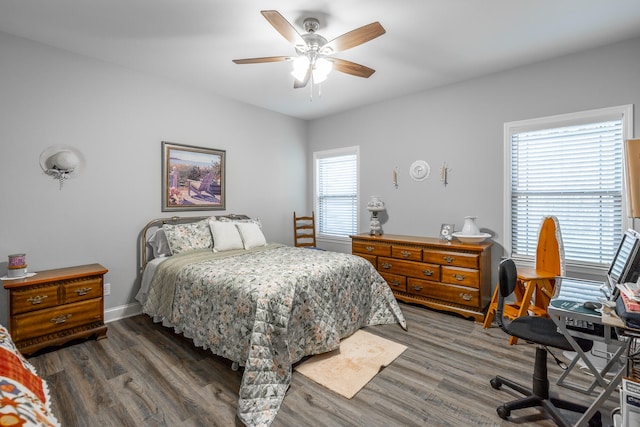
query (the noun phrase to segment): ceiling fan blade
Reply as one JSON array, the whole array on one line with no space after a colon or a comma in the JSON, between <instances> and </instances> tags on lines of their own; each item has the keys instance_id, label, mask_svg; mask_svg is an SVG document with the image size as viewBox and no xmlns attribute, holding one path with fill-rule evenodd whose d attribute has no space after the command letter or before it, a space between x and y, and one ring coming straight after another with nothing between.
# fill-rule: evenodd
<instances>
[{"instance_id":1,"label":"ceiling fan blade","mask_svg":"<svg viewBox=\"0 0 640 427\"><path fill-rule=\"evenodd\" d=\"M237 59L231 60L237 64L248 64L261 63L276 62L287 61L293 59L292 57L288 56L274 56L272 57L261 57L255 58Z\"/></svg>"},{"instance_id":2,"label":"ceiling fan blade","mask_svg":"<svg viewBox=\"0 0 640 427\"><path fill-rule=\"evenodd\" d=\"M321 49L322 53L326 54L343 51L354 47L369 41L386 33L386 31L379 22L374 22L346 33L326 43ZM332 52L326 52L329 48Z\"/></svg>"},{"instance_id":3,"label":"ceiling fan blade","mask_svg":"<svg viewBox=\"0 0 640 427\"><path fill-rule=\"evenodd\" d=\"M295 46L299 46L303 47L307 45L302 37L293 26L293 25L286 20L280 13L274 10L264 10L260 12L276 30L286 39Z\"/></svg>"},{"instance_id":4,"label":"ceiling fan blade","mask_svg":"<svg viewBox=\"0 0 640 427\"><path fill-rule=\"evenodd\" d=\"M359 77L367 78L371 76L375 71L375 70L360 64L345 60L336 58L330 58L326 58L333 63L333 69L337 71L352 75Z\"/></svg>"},{"instance_id":5,"label":"ceiling fan blade","mask_svg":"<svg viewBox=\"0 0 640 427\"><path fill-rule=\"evenodd\" d=\"M294 79L294 89L303 88L307 85L311 78L312 72L312 66L309 66L303 81L299 81L296 79Z\"/></svg>"}]
</instances>

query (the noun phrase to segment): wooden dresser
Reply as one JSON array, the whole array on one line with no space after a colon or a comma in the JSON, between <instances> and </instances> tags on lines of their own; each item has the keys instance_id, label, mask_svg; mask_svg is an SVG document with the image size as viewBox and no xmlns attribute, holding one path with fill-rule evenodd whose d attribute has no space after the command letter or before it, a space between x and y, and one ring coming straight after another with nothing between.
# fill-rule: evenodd
<instances>
[{"instance_id":1,"label":"wooden dresser","mask_svg":"<svg viewBox=\"0 0 640 427\"><path fill-rule=\"evenodd\" d=\"M4 287L9 291L9 330L18 349L24 354L29 354L46 347L63 344L74 339L94 336L98 339L106 338L107 328L104 323L103 278L108 270L98 263L82 266L42 271L31 277L16 280L4 281Z\"/></svg>"},{"instance_id":2,"label":"wooden dresser","mask_svg":"<svg viewBox=\"0 0 640 427\"><path fill-rule=\"evenodd\" d=\"M398 300L456 313L482 323L484 318L484 312L491 299L491 243L465 244L458 241L448 242L435 238L386 234L378 236L362 234L352 237L352 253L368 260L372 263L387 282Z\"/></svg>"}]
</instances>

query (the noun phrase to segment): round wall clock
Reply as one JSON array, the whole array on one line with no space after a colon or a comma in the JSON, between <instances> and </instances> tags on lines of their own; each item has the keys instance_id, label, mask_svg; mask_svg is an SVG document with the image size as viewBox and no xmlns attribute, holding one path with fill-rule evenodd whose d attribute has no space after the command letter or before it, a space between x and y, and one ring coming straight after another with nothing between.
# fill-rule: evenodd
<instances>
[{"instance_id":1,"label":"round wall clock","mask_svg":"<svg viewBox=\"0 0 640 427\"><path fill-rule=\"evenodd\" d=\"M412 179L416 181L422 181L428 178L430 174L430 167L426 161L422 160L417 160L411 164L409 169L409 173Z\"/></svg>"}]
</instances>

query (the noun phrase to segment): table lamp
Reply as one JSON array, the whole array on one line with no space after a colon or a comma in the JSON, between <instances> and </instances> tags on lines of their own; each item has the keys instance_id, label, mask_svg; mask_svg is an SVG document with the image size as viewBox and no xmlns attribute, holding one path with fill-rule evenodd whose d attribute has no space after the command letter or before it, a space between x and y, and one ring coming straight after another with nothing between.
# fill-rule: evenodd
<instances>
[{"instance_id":1,"label":"table lamp","mask_svg":"<svg viewBox=\"0 0 640 427\"><path fill-rule=\"evenodd\" d=\"M378 213L385 210L385 206L383 201L377 196L372 196L370 200L367 205L367 210L369 210L371 215L370 220L370 228L369 235L381 235L382 233L380 222L378 218Z\"/></svg>"}]
</instances>

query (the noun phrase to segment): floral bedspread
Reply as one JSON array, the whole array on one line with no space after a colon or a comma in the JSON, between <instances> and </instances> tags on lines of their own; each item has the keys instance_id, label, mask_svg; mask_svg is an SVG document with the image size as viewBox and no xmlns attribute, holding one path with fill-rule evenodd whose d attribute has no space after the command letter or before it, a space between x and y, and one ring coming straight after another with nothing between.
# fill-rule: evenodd
<instances>
[{"instance_id":1,"label":"floral bedspread","mask_svg":"<svg viewBox=\"0 0 640 427\"><path fill-rule=\"evenodd\" d=\"M350 335L363 326L398 322L406 330L405 319L387 284L367 260L348 254L270 244L262 248L214 253L210 250L199 250L173 256L160 264L154 274L143 310L148 315L192 339L196 345L206 348L245 367L239 395L238 416L247 426L269 426L275 417L290 383L293 364L305 356L333 350L339 346L340 339Z\"/></svg>"}]
</instances>

